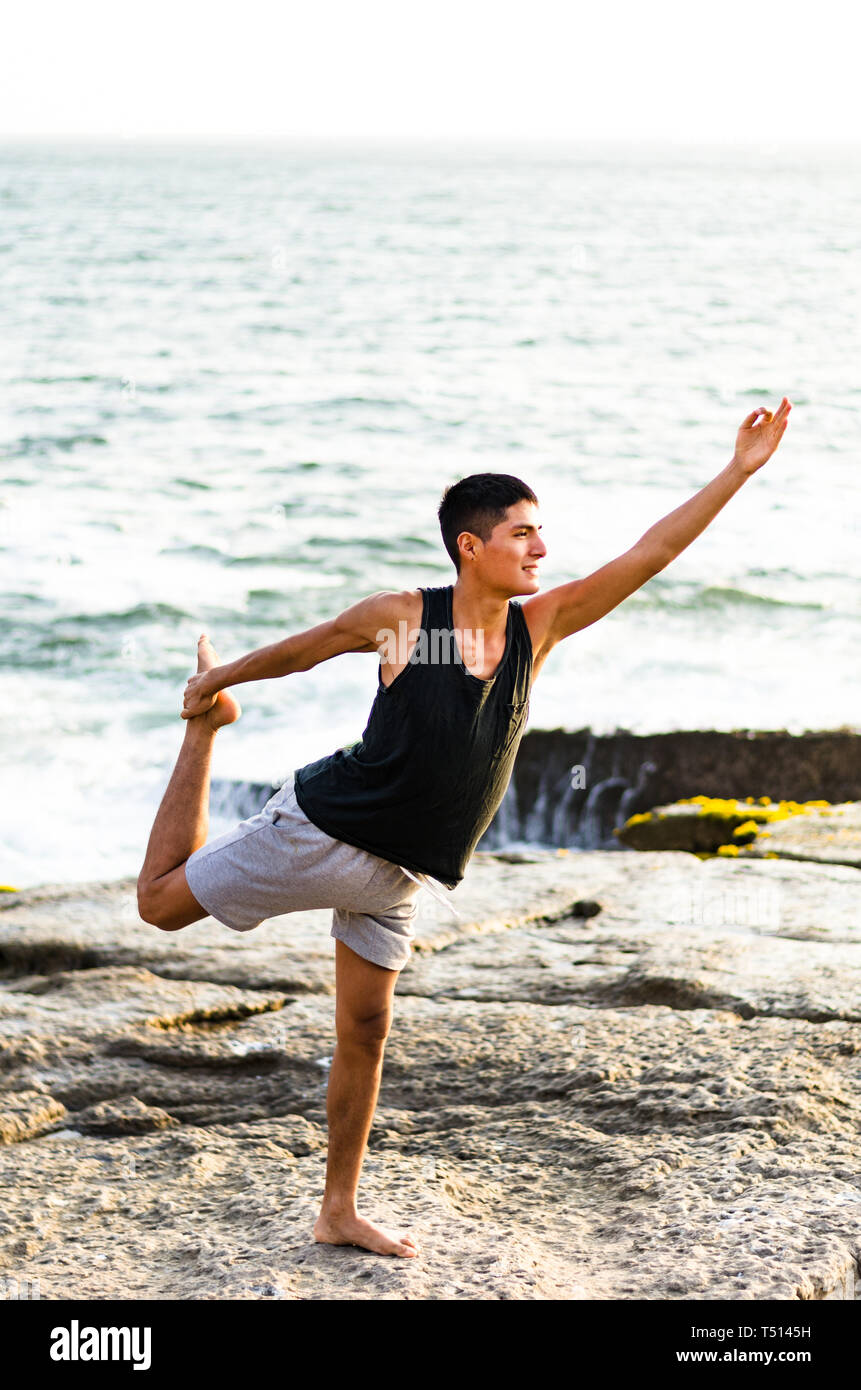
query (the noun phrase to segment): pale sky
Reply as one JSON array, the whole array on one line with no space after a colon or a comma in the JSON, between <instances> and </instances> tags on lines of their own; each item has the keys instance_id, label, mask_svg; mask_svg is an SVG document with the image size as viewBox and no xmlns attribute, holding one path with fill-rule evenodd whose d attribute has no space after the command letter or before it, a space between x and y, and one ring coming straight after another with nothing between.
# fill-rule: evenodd
<instances>
[{"instance_id":1,"label":"pale sky","mask_svg":"<svg viewBox=\"0 0 861 1390\"><path fill-rule=\"evenodd\" d=\"M212 0L152 0L140 5L101 0L25 0L8 8L0 36L0 135L208 136L314 138L632 139L717 142L858 141L861 137L856 9L845 0L800 4L767 0L588 0L430 0L279 0L227 4Z\"/></svg>"}]
</instances>

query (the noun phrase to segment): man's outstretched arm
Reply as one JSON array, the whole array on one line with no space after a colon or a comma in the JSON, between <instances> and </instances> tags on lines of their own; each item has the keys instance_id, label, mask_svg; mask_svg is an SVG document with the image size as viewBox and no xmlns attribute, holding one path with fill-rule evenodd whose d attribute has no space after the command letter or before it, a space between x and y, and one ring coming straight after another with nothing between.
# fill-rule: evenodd
<instances>
[{"instance_id":1,"label":"man's outstretched arm","mask_svg":"<svg viewBox=\"0 0 861 1390\"><path fill-rule=\"evenodd\" d=\"M631 549L583 579L560 585L523 603L528 613L535 647L548 651L555 643L603 617L665 567L701 533L748 478L766 462L775 451L786 428L792 404L785 396L775 413L759 407L744 420L737 434L735 452L729 464L704 488L649 529Z\"/></svg>"},{"instance_id":2,"label":"man's outstretched arm","mask_svg":"<svg viewBox=\"0 0 861 1390\"><path fill-rule=\"evenodd\" d=\"M379 651L381 631L396 629L398 620L403 615L405 594L395 591L380 591L358 602L334 618L241 657L234 661L191 676L185 689L182 717L187 719L206 712L212 705L219 691L238 684L281 676L307 670L342 653Z\"/></svg>"}]
</instances>

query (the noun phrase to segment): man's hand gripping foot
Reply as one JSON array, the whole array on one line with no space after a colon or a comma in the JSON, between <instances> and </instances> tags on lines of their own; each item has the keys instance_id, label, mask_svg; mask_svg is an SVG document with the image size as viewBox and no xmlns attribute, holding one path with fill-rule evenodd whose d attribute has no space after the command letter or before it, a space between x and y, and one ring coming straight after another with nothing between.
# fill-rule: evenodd
<instances>
[{"instance_id":1,"label":"man's hand gripping foot","mask_svg":"<svg viewBox=\"0 0 861 1390\"><path fill-rule=\"evenodd\" d=\"M236 720L241 716L241 707L236 699L225 690L220 689L208 675L218 664L217 655L207 635L202 634L198 642L198 659L197 674L191 677L186 686L181 714L184 719L204 718L213 731Z\"/></svg>"}]
</instances>

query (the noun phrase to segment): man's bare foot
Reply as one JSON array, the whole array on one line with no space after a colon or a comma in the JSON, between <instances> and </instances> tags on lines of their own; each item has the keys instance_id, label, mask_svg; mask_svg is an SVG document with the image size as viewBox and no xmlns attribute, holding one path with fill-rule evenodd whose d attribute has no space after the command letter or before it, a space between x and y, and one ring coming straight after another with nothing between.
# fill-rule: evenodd
<instances>
[{"instance_id":1,"label":"man's bare foot","mask_svg":"<svg viewBox=\"0 0 861 1390\"><path fill-rule=\"evenodd\" d=\"M321 1211L314 1228L314 1241L339 1245L355 1245L379 1254L407 1257L416 1257L420 1248L408 1234L400 1235L390 1229L378 1226L354 1214L350 1215L327 1215Z\"/></svg>"},{"instance_id":2,"label":"man's bare foot","mask_svg":"<svg viewBox=\"0 0 861 1390\"><path fill-rule=\"evenodd\" d=\"M213 730L236 721L241 715L241 705L227 690L221 690L217 695L214 703L210 709L198 717L207 721ZM198 641L198 673L209 670L218 664L217 655L207 635L203 633Z\"/></svg>"}]
</instances>

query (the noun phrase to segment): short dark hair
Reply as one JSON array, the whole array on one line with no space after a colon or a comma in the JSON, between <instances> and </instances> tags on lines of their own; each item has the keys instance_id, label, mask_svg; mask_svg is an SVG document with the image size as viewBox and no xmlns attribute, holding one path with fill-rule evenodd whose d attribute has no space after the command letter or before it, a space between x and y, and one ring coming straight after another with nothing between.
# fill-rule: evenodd
<instances>
[{"instance_id":1,"label":"short dark hair","mask_svg":"<svg viewBox=\"0 0 861 1390\"><path fill-rule=\"evenodd\" d=\"M470 531L485 541L489 540L495 526L505 520L507 508L524 499L537 505L538 500L532 489L520 479L508 474L496 473L480 473L468 476L445 488L438 511L438 516L444 545L458 572L460 568L460 554L457 544L457 536L464 531Z\"/></svg>"}]
</instances>

